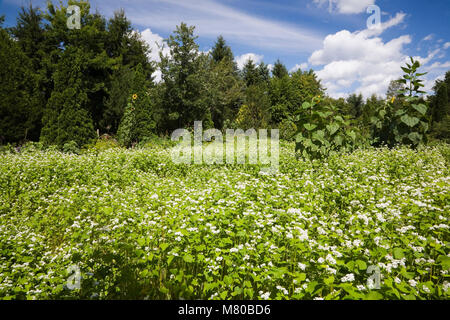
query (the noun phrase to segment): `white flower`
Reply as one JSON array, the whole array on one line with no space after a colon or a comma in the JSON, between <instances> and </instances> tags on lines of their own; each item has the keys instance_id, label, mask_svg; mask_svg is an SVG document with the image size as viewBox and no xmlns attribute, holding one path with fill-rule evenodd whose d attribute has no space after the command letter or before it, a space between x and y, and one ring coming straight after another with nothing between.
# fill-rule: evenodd
<instances>
[{"instance_id":1,"label":"white flower","mask_svg":"<svg viewBox=\"0 0 450 320\"><path fill-rule=\"evenodd\" d=\"M446 292L448 291L450 287L450 283L446 281L443 283L443 291Z\"/></svg>"},{"instance_id":2,"label":"white flower","mask_svg":"<svg viewBox=\"0 0 450 320\"><path fill-rule=\"evenodd\" d=\"M346 275L340 280L343 282L353 282L355 280L354 275L355 274L351 273Z\"/></svg>"},{"instance_id":3,"label":"white flower","mask_svg":"<svg viewBox=\"0 0 450 320\"><path fill-rule=\"evenodd\" d=\"M306 268L306 265L299 262L298 265L298 266L303 272Z\"/></svg>"},{"instance_id":4,"label":"white flower","mask_svg":"<svg viewBox=\"0 0 450 320\"><path fill-rule=\"evenodd\" d=\"M298 230L300 234L299 239L300 241L304 241L309 239L307 230L304 230L299 228Z\"/></svg>"},{"instance_id":5,"label":"white flower","mask_svg":"<svg viewBox=\"0 0 450 320\"><path fill-rule=\"evenodd\" d=\"M417 285L417 281L416 281L412 279L407 282L411 285L409 286L415 287Z\"/></svg>"},{"instance_id":6,"label":"white flower","mask_svg":"<svg viewBox=\"0 0 450 320\"><path fill-rule=\"evenodd\" d=\"M336 260L330 255L332 254L328 254L326 257L326 262L327 260L328 264L332 265L336 264Z\"/></svg>"},{"instance_id":7,"label":"white flower","mask_svg":"<svg viewBox=\"0 0 450 320\"><path fill-rule=\"evenodd\" d=\"M284 287L280 286L275 287L280 291L282 291L284 295L288 295L288 289L287 291Z\"/></svg>"},{"instance_id":8,"label":"white flower","mask_svg":"<svg viewBox=\"0 0 450 320\"><path fill-rule=\"evenodd\" d=\"M319 264L322 264L326 261L321 257L319 257L317 261Z\"/></svg>"},{"instance_id":9,"label":"white flower","mask_svg":"<svg viewBox=\"0 0 450 320\"><path fill-rule=\"evenodd\" d=\"M335 275L337 272L337 270L333 268L327 267L327 269L326 269L328 273L333 274Z\"/></svg>"},{"instance_id":10,"label":"white flower","mask_svg":"<svg viewBox=\"0 0 450 320\"><path fill-rule=\"evenodd\" d=\"M260 297L264 300L268 300L270 297L270 292L263 293L262 291L259 291Z\"/></svg>"},{"instance_id":11,"label":"white flower","mask_svg":"<svg viewBox=\"0 0 450 320\"><path fill-rule=\"evenodd\" d=\"M357 289L360 291L365 291L366 289L367 288L363 285L357 285Z\"/></svg>"}]
</instances>

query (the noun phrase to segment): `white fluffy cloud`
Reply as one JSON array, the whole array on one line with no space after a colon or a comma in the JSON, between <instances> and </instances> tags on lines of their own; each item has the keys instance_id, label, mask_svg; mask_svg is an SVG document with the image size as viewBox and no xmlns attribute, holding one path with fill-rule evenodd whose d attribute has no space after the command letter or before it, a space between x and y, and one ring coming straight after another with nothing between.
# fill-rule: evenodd
<instances>
[{"instance_id":1,"label":"white fluffy cloud","mask_svg":"<svg viewBox=\"0 0 450 320\"><path fill-rule=\"evenodd\" d=\"M450 46L450 42L446 42L444 45L444 49L448 49Z\"/></svg>"},{"instance_id":2,"label":"white fluffy cloud","mask_svg":"<svg viewBox=\"0 0 450 320\"><path fill-rule=\"evenodd\" d=\"M239 69L242 70L244 65L250 59L256 64L260 64L258 63L262 62L264 56L252 53L246 53L248 54L244 54L235 58L235 60Z\"/></svg>"},{"instance_id":3,"label":"white fluffy cloud","mask_svg":"<svg viewBox=\"0 0 450 320\"><path fill-rule=\"evenodd\" d=\"M304 70L308 69L308 63L300 63L302 64L297 64L292 68L290 70L291 73L298 71L300 68L302 71L306 71Z\"/></svg>"},{"instance_id":4,"label":"white fluffy cloud","mask_svg":"<svg viewBox=\"0 0 450 320\"><path fill-rule=\"evenodd\" d=\"M321 6L326 4L331 9L336 8L339 13L346 14L357 14L365 11L368 6L375 4L375 0L314 0L315 3Z\"/></svg>"},{"instance_id":5,"label":"white fluffy cloud","mask_svg":"<svg viewBox=\"0 0 450 320\"><path fill-rule=\"evenodd\" d=\"M405 61L406 56L403 52L404 46L411 42L410 36L406 35L397 38L385 43L378 35L388 28L401 23L404 18L404 14L398 14L397 16L383 24L380 28L353 32L343 30L326 37L323 43L323 48L314 52L309 59L310 64L316 66L324 66L317 73L331 96L340 97L351 91L359 92L367 97L373 94L383 95L386 91L391 80L399 78L402 73L400 67Z\"/></svg>"},{"instance_id":6,"label":"white fluffy cloud","mask_svg":"<svg viewBox=\"0 0 450 320\"><path fill-rule=\"evenodd\" d=\"M149 46L151 50L149 57L149 59L153 61L160 62L160 56L159 54L161 50L164 55L169 55L170 51L163 38L158 34L152 32L149 27L141 32L142 39L146 41ZM156 82L160 82L162 74L159 69L154 72L153 76Z\"/></svg>"},{"instance_id":7,"label":"white fluffy cloud","mask_svg":"<svg viewBox=\"0 0 450 320\"><path fill-rule=\"evenodd\" d=\"M163 39L159 34L155 33L152 32L150 28L148 28L141 32L141 34L142 38L146 41L149 46L151 50L151 54L150 54L149 58L154 61L159 62L160 60L159 52L160 52L162 48L162 51L164 55L168 55L169 54L169 50Z\"/></svg>"}]
</instances>

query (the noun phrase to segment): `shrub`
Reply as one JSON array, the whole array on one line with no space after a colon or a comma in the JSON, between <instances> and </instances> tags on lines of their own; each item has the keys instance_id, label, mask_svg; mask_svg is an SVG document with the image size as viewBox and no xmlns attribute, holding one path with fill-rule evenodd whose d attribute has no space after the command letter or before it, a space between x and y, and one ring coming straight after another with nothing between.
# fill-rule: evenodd
<instances>
[{"instance_id":1,"label":"shrub","mask_svg":"<svg viewBox=\"0 0 450 320\"><path fill-rule=\"evenodd\" d=\"M62 148L62 151L65 153L79 154L80 150L77 143L74 141L70 141L66 143L65 143Z\"/></svg>"},{"instance_id":2,"label":"shrub","mask_svg":"<svg viewBox=\"0 0 450 320\"><path fill-rule=\"evenodd\" d=\"M280 138L288 141L294 140L293 139L297 131L297 127L293 121L286 119L282 121L279 126L280 134Z\"/></svg>"},{"instance_id":3,"label":"shrub","mask_svg":"<svg viewBox=\"0 0 450 320\"><path fill-rule=\"evenodd\" d=\"M352 127L350 121L338 114L337 108L332 105L321 103L320 96L314 98L309 102L303 103L301 114L296 116L297 127L298 131L296 135L296 151L301 153L301 155L307 158L319 159L328 156L331 151L337 151L341 150L346 151L352 150L358 145L364 142L364 140L359 133L357 129Z\"/></svg>"}]
</instances>

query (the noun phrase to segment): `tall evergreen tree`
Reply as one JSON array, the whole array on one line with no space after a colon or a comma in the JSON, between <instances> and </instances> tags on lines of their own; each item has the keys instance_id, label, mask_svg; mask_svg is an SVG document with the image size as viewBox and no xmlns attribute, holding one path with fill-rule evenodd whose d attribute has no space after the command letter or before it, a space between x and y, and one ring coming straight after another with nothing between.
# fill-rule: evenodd
<instances>
[{"instance_id":1,"label":"tall evergreen tree","mask_svg":"<svg viewBox=\"0 0 450 320\"><path fill-rule=\"evenodd\" d=\"M28 9L22 6L18 15L16 25L9 30L20 47L22 52L26 55L31 62L31 71L36 81L34 90L34 103L31 107L33 109L30 120L33 124L33 129L27 133L27 139L33 140L37 141L39 139L42 120L42 111L51 92L52 88L47 86L49 81L44 69L43 60L49 48L46 43L45 31L43 23L43 16L39 8L35 7L30 3Z\"/></svg>"},{"instance_id":2,"label":"tall evergreen tree","mask_svg":"<svg viewBox=\"0 0 450 320\"><path fill-rule=\"evenodd\" d=\"M347 98L347 102L350 108L347 112L347 114L351 116L355 119L359 118L362 115L364 107L364 99L362 95L363 94L356 95L358 94L352 94Z\"/></svg>"},{"instance_id":3,"label":"tall evergreen tree","mask_svg":"<svg viewBox=\"0 0 450 320\"><path fill-rule=\"evenodd\" d=\"M220 62L225 59L229 62L233 62L234 58L231 48L227 45L223 37L219 36L216 41L214 47L213 47L211 52L211 56L216 63Z\"/></svg>"},{"instance_id":4,"label":"tall evergreen tree","mask_svg":"<svg viewBox=\"0 0 450 320\"><path fill-rule=\"evenodd\" d=\"M244 82L237 76L235 69L235 63L227 59L223 59L218 63L212 63L208 72L209 78L207 82L207 90L208 104L211 108L211 114L215 129L216 128L223 128L224 123L227 119L231 120L235 118L243 99Z\"/></svg>"},{"instance_id":5,"label":"tall evergreen tree","mask_svg":"<svg viewBox=\"0 0 450 320\"><path fill-rule=\"evenodd\" d=\"M138 142L150 137L156 133L157 123L159 119L159 110L156 109L157 105L153 100L149 91L156 89L149 86L149 80L146 78L144 68L140 64L132 70L131 84L130 85L132 94L128 98L128 102L118 129L118 134L119 142L127 147L131 146L133 142Z\"/></svg>"},{"instance_id":6,"label":"tall evergreen tree","mask_svg":"<svg viewBox=\"0 0 450 320\"><path fill-rule=\"evenodd\" d=\"M206 55L200 55L197 43L194 41L198 38L194 34L195 26L188 27L185 23L181 23L167 41L170 52L169 56L161 56L160 68L162 73L163 87L163 104L162 109L166 110L166 128L169 130L193 125L194 121L204 121L204 127L212 126L211 112L210 107L207 103L207 73L209 61Z\"/></svg>"},{"instance_id":7,"label":"tall evergreen tree","mask_svg":"<svg viewBox=\"0 0 450 320\"><path fill-rule=\"evenodd\" d=\"M280 79L284 77L289 75L288 71L285 65L278 59L275 63L272 72L273 76Z\"/></svg>"},{"instance_id":8,"label":"tall evergreen tree","mask_svg":"<svg viewBox=\"0 0 450 320\"><path fill-rule=\"evenodd\" d=\"M131 68L135 68L140 64L145 76L147 80L150 80L155 70L155 66L154 62L150 61L148 57L151 51L147 43L142 38L140 34L132 29L131 23L126 16L124 10L120 10L115 12L113 17L107 22L107 39L105 45L108 56L112 58L120 58L120 65Z\"/></svg>"},{"instance_id":9,"label":"tall evergreen tree","mask_svg":"<svg viewBox=\"0 0 450 320\"><path fill-rule=\"evenodd\" d=\"M53 77L54 81L54 89L50 98L47 104L43 119L43 127L41 135L41 140L47 144L56 144L61 146L70 141L74 141L80 146L89 143L91 139L95 137L95 133L92 118L89 111L89 101L86 89L86 80L84 76L89 66L89 59L86 53L79 48L73 47L68 47L64 52L57 66Z\"/></svg>"},{"instance_id":10,"label":"tall evergreen tree","mask_svg":"<svg viewBox=\"0 0 450 320\"><path fill-rule=\"evenodd\" d=\"M445 78L444 81L440 81L438 84L436 95L433 97L431 105L432 109L432 135L436 138L445 140L450 141L450 113L449 92ZM448 72L447 75L450 75Z\"/></svg>"},{"instance_id":11,"label":"tall evergreen tree","mask_svg":"<svg viewBox=\"0 0 450 320\"><path fill-rule=\"evenodd\" d=\"M101 122L101 127L108 133L117 133L118 128L128 102L132 93L132 90L134 78L134 73L132 69L127 66L120 66L118 70L115 70L111 77L111 78L108 90L108 96L105 100L104 105L104 109Z\"/></svg>"},{"instance_id":12,"label":"tall evergreen tree","mask_svg":"<svg viewBox=\"0 0 450 320\"><path fill-rule=\"evenodd\" d=\"M244 81L247 86L248 87L256 84L259 82L259 78L260 76L259 71L257 67L251 58L247 60L247 61L244 65L242 71L242 76Z\"/></svg>"},{"instance_id":13,"label":"tall evergreen tree","mask_svg":"<svg viewBox=\"0 0 450 320\"><path fill-rule=\"evenodd\" d=\"M258 83L262 82L263 83L268 83L270 79L270 73L269 66L267 65L263 62L261 62L258 67L258 75L259 75L258 79Z\"/></svg>"},{"instance_id":14,"label":"tall evergreen tree","mask_svg":"<svg viewBox=\"0 0 450 320\"><path fill-rule=\"evenodd\" d=\"M110 76L108 86L108 95L104 101L104 108L100 126L104 130L113 133L117 132L119 124L123 115L128 100L132 93L135 72L133 71L138 65L145 80L145 86L153 87L152 76L155 70L155 64L147 58L151 51L148 46L138 33L132 30L131 23L126 17L124 11L120 10L115 12L113 17L108 21L107 30L107 35L106 50L109 57L113 58L117 66Z\"/></svg>"},{"instance_id":15,"label":"tall evergreen tree","mask_svg":"<svg viewBox=\"0 0 450 320\"><path fill-rule=\"evenodd\" d=\"M1 27L2 18L0 18L0 66L0 101L0 143L11 142L18 142L29 139L37 130L36 114L40 111L36 109L39 102L39 93L37 89L37 80L34 74L31 60L23 53L21 48L17 42L11 38L7 31Z\"/></svg>"},{"instance_id":16,"label":"tall evergreen tree","mask_svg":"<svg viewBox=\"0 0 450 320\"><path fill-rule=\"evenodd\" d=\"M450 109L448 93L448 88L446 82L442 81L444 82L441 82L437 90L436 95L433 100L432 105L432 118L433 122L441 122L444 117L448 114L450 114Z\"/></svg>"}]
</instances>

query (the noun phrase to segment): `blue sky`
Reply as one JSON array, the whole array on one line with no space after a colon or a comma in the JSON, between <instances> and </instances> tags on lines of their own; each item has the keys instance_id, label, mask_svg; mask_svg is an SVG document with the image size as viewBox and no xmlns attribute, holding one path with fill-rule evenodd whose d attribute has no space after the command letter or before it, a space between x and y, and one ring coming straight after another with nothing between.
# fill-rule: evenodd
<instances>
[{"instance_id":1,"label":"blue sky","mask_svg":"<svg viewBox=\"0 0 450 320\"><path fill-rule=\"evenodd\" d=\"M124 8L134 27L139 30L152 47L156 48L155 42L161 43L181 21L197 27L198 42L202 51L209 51L219 33L223 35L233 51L240 66L249 58L272 65L279 57L291 71L298 68L315 70L330 94L335 97L345 96L350 92L360 92L367 96L373 94L383 95L390 81L401 76L401 66L410 54L423 62L423 71L428 71L426 86L429 90L436 79L450 69L450 2L446 0L411 1L387 0L287 0L283 1L253 0L247 1L237 0L91 0L91 7L110 17L116 9ZM0 14L6 14L6 25L13 25L20 6L29 0L2 0L0 4ZM381 28L368 31L366 22L370 15L366 12L368 5L377 5L381 11ZM32 4L43 6L45 0L32 0ZM153 55L157 59L156 50Z\"/></svg>"}]
</instances>

